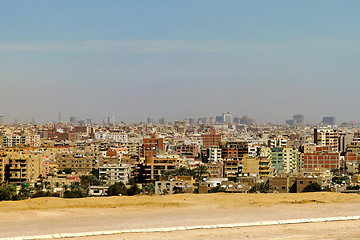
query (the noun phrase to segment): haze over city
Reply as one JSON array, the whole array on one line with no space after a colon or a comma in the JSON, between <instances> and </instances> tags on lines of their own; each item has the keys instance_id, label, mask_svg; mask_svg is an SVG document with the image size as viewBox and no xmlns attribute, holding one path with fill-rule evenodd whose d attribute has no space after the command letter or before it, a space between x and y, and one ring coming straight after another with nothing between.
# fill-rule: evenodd
<instances>
[{"instance_id":1,"label":"haze over city","mask_svg":"<svg viewBox=\"0 0 360 240\"><path fill-rule=\"evenodd\" d=\"M118 121L136 122L143 121L150 115L155 119L165 117L170 120L183 119L187 117L215 116L220 113L230 111L235 116L249 115L259 122L283 123L297 113L303 114L307 123L319 123L323 116L335 116L338 121L360 121L360 113L353 110L352 105L357 99L360 40L358 11L360 3L356 1L303 1L299 2L273 1L198 1L194 2L144 1L1 1L0 6L0 87L2 91L0 99L0 114L5 114L10 124L16 117L21 122L30 122L33 117L40 123L56 121L60 111L66 119L71 115L81 119L91 118L98 122L107 116L115 116Z\"/></svg>"}]
</instances>

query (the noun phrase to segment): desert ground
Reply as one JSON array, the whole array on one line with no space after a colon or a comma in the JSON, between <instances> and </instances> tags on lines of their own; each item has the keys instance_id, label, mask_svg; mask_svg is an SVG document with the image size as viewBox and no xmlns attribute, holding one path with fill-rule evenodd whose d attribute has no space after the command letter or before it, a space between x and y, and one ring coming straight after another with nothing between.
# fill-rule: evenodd
<instances>
[{"instance_id":1,"label":"desert ground","mask_svg":"<svg viewBox=\"0 0 360 240\"><path fill-rule=\"evenodd\" d=\"M161 196L128 196L74 199L46 198L31 199L17 202L0 202L0 237L11 237L61 233L131 229L165 227L204 225L273 220L281 220L299 218L328 217L360 215L360 194L320 193L278 194L228 194L224 193L212 194L184 194ZM166 233L128 233L115 235L81 238L93 240L104 239L228 239L360 239L360 220L349 221L268 226L261 226L231 229L219 229L182 231Z\"/></svg>"}]
</instances>

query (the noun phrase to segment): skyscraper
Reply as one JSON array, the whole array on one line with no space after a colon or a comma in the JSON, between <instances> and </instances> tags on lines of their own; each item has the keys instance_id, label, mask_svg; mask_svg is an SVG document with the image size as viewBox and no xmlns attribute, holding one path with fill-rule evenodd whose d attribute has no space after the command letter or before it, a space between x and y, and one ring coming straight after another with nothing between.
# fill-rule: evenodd
<instances>
[{"instance_id":1,"label":"skyscraper","mask_svg":"<svg viewBox=\"0 0 360 240\"><path fill-rule=\"evenodd\" d=\"M304 116L300 114L297 114L293 116L293 124L296 125L304 125Z\"/></svg>"},{"instance_id":2,"label":"skyscraper","mask_svg":"<svg viewBox=\"0 0 360 240\"><path fill-rule=\"evenodd\" d=\"M225 113L225 111L222 115L223 123L228 124L232 124L232 119L233 121L232 117L232 113L230 112Z\"/></svg>"},{"instance_id":3,"label":"skyscraper","mask_svg":"<svg viewBox=\"0 0 360 240\"><path fill-rule=\"evenodd\" d=\"M4 115L0 115L0 124L5 124L6 120L6 116Z\"/></svg>"},{"instance_id":4,"label":"skyscraper","mask_svg":"<svg viewBox=\"0 0 360 240\"><path fill-rule=\"evenodd\" d=\"M326 125L335 125L336 123L336 118L334 117L323 117L322 123Z\"/></svg>"},{"instance_id":5,"label":"skyscraper","mask_svg":"<svg viewBox=\"0 0 360 240\"><path fill-rule=\"evenodd\" d=\"M70 119L70 123L77 123L77 117L71 116Z\"/></svg>"}]
</instances>

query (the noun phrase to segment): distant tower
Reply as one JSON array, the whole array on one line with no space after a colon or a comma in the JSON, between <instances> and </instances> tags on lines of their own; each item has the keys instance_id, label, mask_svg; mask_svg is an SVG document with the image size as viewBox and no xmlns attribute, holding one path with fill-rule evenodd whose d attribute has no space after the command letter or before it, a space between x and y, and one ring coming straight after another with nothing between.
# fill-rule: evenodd
<instances>
[{"instance_id":1,"label":"distant tower","mask_svg":"<svg viewBox=\"0 0 360 240\"><path fill-rule=\"evenodd\" d=\"M59 112L58 119L58 123L61 123L62 121L62 116L61 112Z\"/></svg>"},{"instance_id":2,"label":"distant tower","mask_svg":"<svg viewBox=\"0 0 360 240\"><path fill-rule=\"evenodd\" d=\"M228 124L232 124L232 119L233 121L232 117L232 113L230 112L226 112L228 113L223 113L222 116L223 123Z\"/></svg>"},{"instance_id":3,"label":"distant tower","mask_svg":"<svg viewBox=\"0 0 360 240\"><path fill-rule=\"evenodd\" d=\"M4 115L0 115L0 124L3 124L1 125L5 124L6 120L6 116Z\"/></svg>"},{"instance_id":4,"label":"distant tower","mask_svg":"<svg viewBox=\"0 0 360 240\"><path fill-rule=\"evenodd\" d=\"M86 124L92 124L92 120L93 119L90 118L86 119Z\"/></svg>"},{"instance_id":5,"label":"distant tower","mask_svg":"<svg viewBox=\"0 0 360 240\"><path fill-rule=\"evenodd\" d=\"M77 118L73 116L70 117L70 122L73 123L77 123Z\"/></svg>"},{"instance_id":6,"label":"distant tower","mask_svg":"<svg viewBox=\"0 0 360 240\"><path fill-rule=\"evenodd\" d=\"M150 124L154 123L154 121L152 117L148 117L147 119L147 123Z\"/></svg>"},{"instance_id":7,"label":"distant tower","mask_svg":"<svg viewBox=\"0 0 360 240\"><path fill-rule=\"evenodd\" d=\"M110 119L109 123L113 125L115 125L116 122L115 117L116 116L111 116Z\"/></svg>"}]
</instances>

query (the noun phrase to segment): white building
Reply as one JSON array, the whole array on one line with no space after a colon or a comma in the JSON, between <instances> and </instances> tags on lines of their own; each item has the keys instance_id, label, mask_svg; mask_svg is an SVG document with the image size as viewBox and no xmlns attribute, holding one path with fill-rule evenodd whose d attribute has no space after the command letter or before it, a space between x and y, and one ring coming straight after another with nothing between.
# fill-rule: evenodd
<instances>
[{"instance_id":1,"label":"white building","mask_svg":"<svg viewBox=\"0 0 360 240\"><path fill-rule=\"evenodd\" d=\"M129 182L131 171L130 165L126 164L106 164L100 167L99 168L99 176L100 180L104 181L106 185L112 185L118 182L122 182L126 184Z\"/></svg>"}]
</instances>

